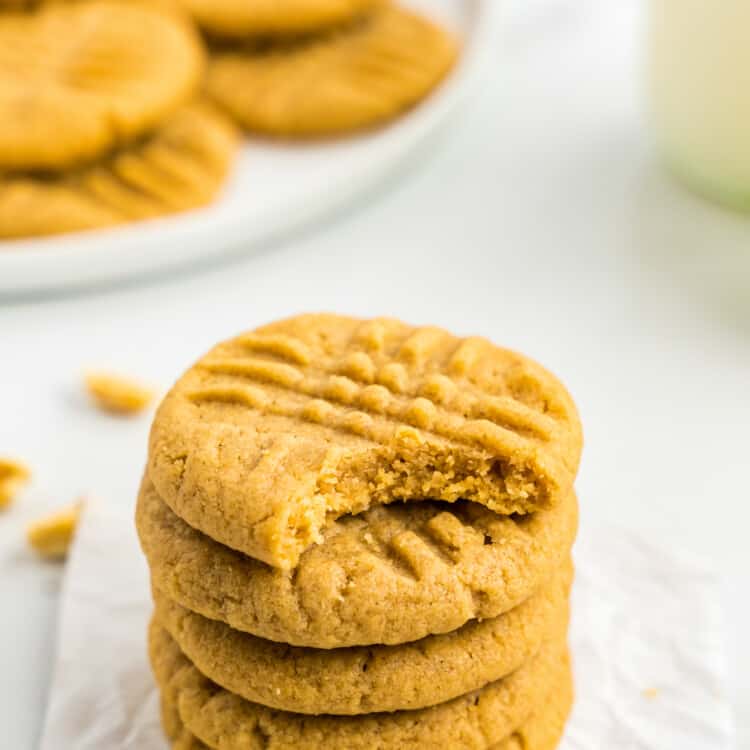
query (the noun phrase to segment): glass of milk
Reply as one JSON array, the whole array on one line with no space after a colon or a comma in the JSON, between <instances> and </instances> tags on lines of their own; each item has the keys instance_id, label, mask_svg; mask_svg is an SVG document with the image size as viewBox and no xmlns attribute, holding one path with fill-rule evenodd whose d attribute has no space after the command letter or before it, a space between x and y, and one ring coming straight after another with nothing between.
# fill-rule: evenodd
<instances>
[{"instance_id":1,"label":"glass of milk","mask_svg":"<svg viewBox=\"0 0 750 750\"><path fill-rule=\"evenodd\" d=\"M648 78L651 121L659 147L669 167L695 190L717 201L750 212L750 0L648 0L650 7Z\"/></svg>"}]
</instances>

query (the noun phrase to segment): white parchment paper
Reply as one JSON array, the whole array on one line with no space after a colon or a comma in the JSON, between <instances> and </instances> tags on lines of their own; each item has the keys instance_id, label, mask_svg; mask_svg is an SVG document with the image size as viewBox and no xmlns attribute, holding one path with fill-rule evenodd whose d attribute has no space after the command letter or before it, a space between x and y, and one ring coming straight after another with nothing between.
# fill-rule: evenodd
<instances>
[{"instance_id":1,"label":"white parchment paper","mask_svg":"<svg viewBox=\"0 0 750 750\"><path fill-rule=\"evenodd\" d=\"M576 668L577 703L561 750L727 750L732 747L732 718L725 686L724 644L718 581L709 570L644 539L613 528L583 529L576 551L577 578L574 593L571 640ZM61 607L55 668L40 750L167 750L158 721L158 701L146 658L146 630L151 608L147 568L139 549L131 516L91 502L83 517L67 567Z\"/></svg>"}]
</instances>

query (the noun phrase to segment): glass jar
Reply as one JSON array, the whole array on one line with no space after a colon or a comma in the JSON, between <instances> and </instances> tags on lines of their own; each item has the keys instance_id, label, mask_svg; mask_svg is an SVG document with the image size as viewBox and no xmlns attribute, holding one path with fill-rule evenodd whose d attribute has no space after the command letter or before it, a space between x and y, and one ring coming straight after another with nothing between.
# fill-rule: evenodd
<instances>
[{"instance_id":1,"label":"glass jar","mask_svg":"<svg viewBox=\"0 0 750 750\"><path fill-rule=\"evenodd\" d=\"M692 188L713 199L750 212L750 0L648 0L650 13L648 64L648 81L651 121L658 145L669 167Z\"/></svg>"}]
</instances>

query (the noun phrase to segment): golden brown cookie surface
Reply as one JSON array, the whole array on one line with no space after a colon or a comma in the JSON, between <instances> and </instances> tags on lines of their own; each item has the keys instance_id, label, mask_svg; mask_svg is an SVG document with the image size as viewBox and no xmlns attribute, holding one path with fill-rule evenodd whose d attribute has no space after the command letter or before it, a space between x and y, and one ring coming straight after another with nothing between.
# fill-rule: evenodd
<instances>
[{"instance_id":1,"label":"golden brown cookie surface","mask_svg":"<svg viewBox=\"0 0 750 750\"><path fill-rule=\"evenodd\" d=\"M195 208L210 202L224 185L238 142L238 134L226 117L211 106L194 103L181 109L151 136L95 163L65 175L44 177L36 175L0 177L0 237L18 237L61 233L99 228Z\"/></svg>"},{"instance_id":2,"label":"golden brown cookie surface","mask_svg":"<svg viewBox=\"0 0 750 750\"><path fill-rule=\"evenodd\" d=\"M257 749L270 747L384 750L390 748L450 747L454 750L467 749L484 750L506 739L532 715L539 702L549 695L550 685L563 687L569 679L570 666L567 647L558 641L545 645L540 653L511 675L480 690L428 709L356 716L305 716L275 710L247 701L220 688L203 676L181 652L169 635L154 623L150 632L150 655L156 678L167 700L174 704L185 727L209 747Z\"/></svg>"},{"instance_id":3,"label":"golden brown cookie surface","mask_svg":"<svg viewBox=\"0 0 750 750\"><path fill-rule=\"evenodd\" d=\"M274 0L180 0L180 4L191 14L199 25L210 34L230 38L240 38L250 36L262 36L291 35L315 32L347 22L381 4L384 0L286 0L282 2Z\"/></svg>"},{"instance_id":4,"label":"golden brown cookie surface","mask_svg":"<svg viewBox=\"0 0 750 750\"><path fill-rule=\"evenodd\" d=\"M472 619L496 617L518 606L540 588L567 559L577 531L577 502L574 494L553 508L525 517L501 517L471 503L419 503L378 506L358 516L345 516L326 530L322 543L306 551L292 572L273 568L211 540L179 519L146 481L139 496L136 522L155 586L186 608L268 640L317 648L336 648L355 645L400 644L435 634L452 632Z\"/></svg>"},{"instance_id":5,"label":"golden brown cookie surface","mask_svg":"<svg viewBox=\"0 0 750 750\"><path fill-rule=\"evenodd\" d=\"M89 3L56 4L28 13L5 13L0 16L0 171L59 170L81 165L146 133L158 125L191 97L203 72L203 52L199 39L190 27L173 16L149 8L140 3L95 0Z\"/></svg>"},{"instance_id":6,"label":"golden brown cookie surface","mask_svg":"<svg viewBox=\"0 0 750 750\"><path fill-rule=\"evenodd\" d=\"M160 714L162 727L167 738L171 742L172 750L209 750L206 746L186 729L179 716L176 706L168 700L162 693L160 699Z\"/></svg>"},{"instance_id":7,"label":"golden brown cookie surface","mask_svg":"<svg viewBox=\"0 0 750 750\"><path fill-rule=\"evenodd\" d=\"M187 523L224 544L277 567L293 568L303 551L321 539L322 532L335 518L399 500L415 504L424 497L451 502L464 498L500 514L527 513L556 506L569 496L581 453L581 430L575 406L561 383L534 361L479 338L459 338L437 327L414 327L393 319L362 320L330 314L308 314L270 324L218 345L178 380L158 410L151 433L148 473L159 494Z\"/></svg>"},{"instance_id":8,"label":"golden brown cookie surface","mask_svg":"<svg viewBox=\"0 0 750 750\"><path fill-rule=\"evenodd\" d=\"M249 131L280 137L318 137L363 129L393 118L422 99L443 79L454 63L457 55L457 42L448 32L422 17L404 9L388 5L374 12L353 26L323 36L283 45L249 45L228 50L217 50L209 62L207 91Z\"/></svg>"},{"instance_id":9,"label":"golden brown cookie surface","mask_svg":"<svg viewBox=\"0 0 750 750\"><path fill-rule=\"evenodd\" d=\"M550 685L551 689L544 700L537 706L529 719L509 737L507 750L556 750L563 738L565 728L573 707L575 694L572 672L569 670L560 683Z\"/></svg>"},{"instance_id":10,"label":"golden brown cookie surface","mask_svg":"<svg viewBox=\"0 0 750 750\"><path fill-rule=\"evenodd\" d=\"M160 697L160 717L163 730L168 739L175 740L182 734L184 728L180 719L179 714L174 704L167 700L163 693Z\"/></svg>"},{"instance_id":11,"label":"golden brown cookie surface","mask_svg":"<svg viewBox=\"0 0 750 750\"><path fill-rule=\"evenodd\" d=\"M534 712L512 735L493 746L491 750L554 750L558 745L562 737L566 723L572 707L574 694L572 676L569 671L558 684L551 684L549 693L535 708ZM162 698L162 720L167 736L173 741L172 750L209 750L207 746L190 733L184 726L175 707Z\"/></svg>"},{"instance_id":12,"label":"golden brown cookie surface","mask_svg":"<svg viewBox=\"0 0 750 750\"><path fill-rule=\"evenodd\" d=\"M543 641L566 629L568 610L567 599L573 567L568 565L545 587L506 615L480 622L474 621L451 633L397 646L378 646L328 650L294 647L269 641L239 632L220 622L205 618L178 605L155 588L156 620L168 631L187 658L205 675L225 689L256 703L297 713L349 715L420 708L441 703L480 688L513 672L538 651Z\"/></svg>"}]
</instances>

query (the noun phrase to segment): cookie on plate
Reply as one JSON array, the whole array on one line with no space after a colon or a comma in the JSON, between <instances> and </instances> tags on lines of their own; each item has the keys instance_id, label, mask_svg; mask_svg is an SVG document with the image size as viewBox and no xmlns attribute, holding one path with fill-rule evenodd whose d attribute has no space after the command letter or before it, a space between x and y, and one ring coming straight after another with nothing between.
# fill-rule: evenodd
<instances>
[{"instance_id":1,"label":"cookie on plate","mask_svg":"<svg viewBox=\"0 0 750 750\"><path fill-rule=\"evenodd\" d=\"M175 385L160 406L151 430L148 474L161 498L186 522L221 543L279 568L292 569L306 549L322 540L325 529L339 517L400 500L412 507L425 498L450 502L466 499L498 514L527 514L556 507L570 496L582 448L581 428L573 401L557 379L532 360L480 338L459 338L437 327L417 328L392 319L362 320L329 314L306 314L271 324L218 345L197 363Z\"/></svg>"},{"instance_id":2,"label":"cookie on plate","mask_svg":"<svg viewBox=\"0 0 750 750\"><path fill-rule=\"evenodd\" d=\"M463 748L489 748L507 738L530 717L553 686L562 691L570 678L570 665L567 647L559 641L546 644L539 653L511 675L480 690L430 708L408 711L350 716L309 716L274 710L250 702L219 687L203 676L181 652L169 635L154 622L149 634L149 653L157 681L167 700L177 707L179 718L189 731L210 747L260 749L274 743L280 747L342 749L351 750L393 747L404 748L438 747Z\"/></svg>"},{"instance_id":3,"label":"cookie on plate","mask_svg":"<svg viewBox=\"0 0 750 750\"><path fill-rule=\"evenodd\" d=\"M217 48L210 58L206 90L248 131L278 137L318 137L350 132L373 126L393 118L423 99L446 75L457 59L458 43L450 33L422 16L396 6L384 5L354 24L330 33L278 44L252 41L229 48Z\"/></svg>"},{"instance_id":4,"label":"cookie on plate","mask_svg":"<svg viewBox=\"0 0 750 750\"><path fill-rule=\"evenodd\" d=\"M228 38L242 38L250 36L272 37L307 34L350 22L379 5L383 4L386 0L287 0L280 2L272 0L178 0L204 30L212 35Z\"/></svg>"},{"instance_id":5,"label":"cookie on plate","mask_svg":"<svg viewBox=\"0 0 750 750\"><path fill-rule=\"evenodd\" d=\"M225 689L262 705L297 713L349 715L420 708L451 700L510 674L537 653L542 643L567 629L569 592L573 565L567 564L549 583L522 604L501 617L468 623L454 632L396 646L373 646L328 650L292 647L255 637L185 609L154 588L156 621L171 635L183 653L206 676Z\"/></svg>"},{"instance_id":6,"label":"cookie on plate","mask_svg":"<svg viewBox=\"0 0 750 750\"><path fill-rule=\"evenodd\" d=\"M52 234L100 228L195 208L210 202L223 186L239 141L235 126L211 105L195 102L180 109L151 135L94 163L62 175L0 175L0 237L17 237Z\"/></svg>"},{"instance_id":7,"label":"cookie on plate","mask_svg":"<svg viewBox=\"0 0 750 750\"><path fill-rule=\"evenodd\" d=\"M527 516L499 516L474 503L464 501L453 503L418 502L375 507L359 515L342 517L327 528L321 543L308 549L292 572L274 568L218 543L185 523L161 499L146 479L138 499L136 517L139 536L150 567L154 586L187 609L259 637L293 645L325 649L374 644L395 645L458 629L470 620L496 617L518 606L540 589L567 560L576 535L578 510L574 493L552 508Z\"/></svg>"},{"instance_id":8,"label":"cookie on plate","mask_svg":"<svg viewBox=\"0 0 750 750\"><path fill-rule=\"evenodd\" d=\"M77 167L136 139L162 123L191 97L202 77L204 58L202 43L190 25L169 14L136 3L96 0L87 3L55 4L27 13L0 13L0 171L54 171Z\"/></svg>"}]
</instances>

